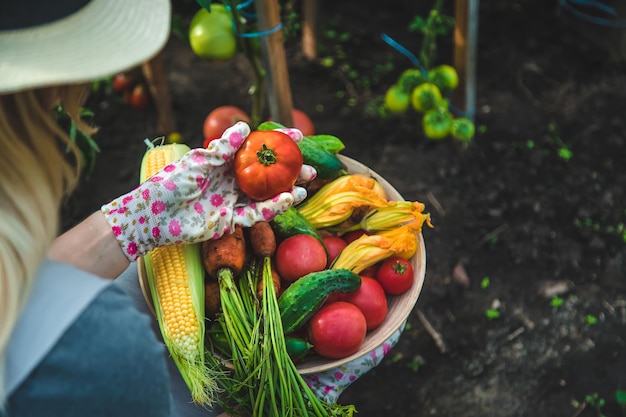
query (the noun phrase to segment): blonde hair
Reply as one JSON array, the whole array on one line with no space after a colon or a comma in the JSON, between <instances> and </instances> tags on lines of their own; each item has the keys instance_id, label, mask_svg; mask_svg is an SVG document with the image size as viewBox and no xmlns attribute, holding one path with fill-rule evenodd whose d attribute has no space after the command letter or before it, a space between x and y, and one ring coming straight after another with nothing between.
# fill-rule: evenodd
<instances>
[{"instance_id":1,"label":"blonde hair","mask_svg":"<svg viewBox=\"0 0 626 417\"><path fill-rule=\"evenodd\" d=\"M79 119L79 112L87 96L87 86L76 86L53 87L31 90L0 96L0 303L0 411L5 399L4 376L5 351L12 331L30 291L37 271L59 229L60 208L64 199L76 186L79 178L81 161L79 148L58 125L53 114L54 105L59 102L81 128L91 132Z\"/></svg>"}]
</instances>

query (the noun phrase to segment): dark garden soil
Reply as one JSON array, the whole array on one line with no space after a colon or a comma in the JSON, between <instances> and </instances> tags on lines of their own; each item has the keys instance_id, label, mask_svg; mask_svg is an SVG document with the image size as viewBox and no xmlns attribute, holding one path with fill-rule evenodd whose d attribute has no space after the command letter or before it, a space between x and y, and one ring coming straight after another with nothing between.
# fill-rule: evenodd
<instances>
[{"instance_id":1,"label":"dark garden soil","mask_svg":"<svg viewBox=\"0 0 626 417\"><path fill-rule=\"evenodd\" d=\"M310 114L319 132L338 136L347 144L343 153L366 164L389 180L408 200L424 201L436 227L424 231L428 263L424 288L400 342L380 366L355 383L339 400L356 405L360 416L543 416L600 416L586 397L595 394L606 403L600 410L607 416L623 416L615 394L626 389L626 243L618 227L626 221L626 45L621 42L622 31L586 22L562 9L556 0L482 1L480 5L476 123L483 128L465 151L449 141L427 142L420 133L418 119L379 119L368 112L374 99L380 96L411 63L379 38L385 32L412 51L418 51L420 37L407 31L411 18L425 10L412 1L344 2L320 0L320 57L333 56L337 65L331 68L303 59L296 39L287 40L287 53L294 106ZM95 137L101 147L94 172L67 206L67 226L135 185L145 137L156 137L154 110L136 111L110 95L98 94L89 103L100 131ZM173 36L163 53L178 127L188 145L201 146L203 118L215 107L229 103L250 111L250 76L245 59L217 64L198 60L182 40ZM438 60L451 63L451 42L442 40ZM355 79L338 65L343 62L360 75ZM328 28L350 36L327 38ZM180 7L186 13L195 6ZM496 310L500 317L487 317Z\"/></svg>"}]
</instances>

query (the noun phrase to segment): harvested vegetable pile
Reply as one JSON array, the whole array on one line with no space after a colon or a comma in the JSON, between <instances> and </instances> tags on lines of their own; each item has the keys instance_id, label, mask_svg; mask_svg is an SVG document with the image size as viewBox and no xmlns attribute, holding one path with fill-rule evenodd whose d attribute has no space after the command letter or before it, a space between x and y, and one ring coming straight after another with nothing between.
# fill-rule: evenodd
<instances>
[{"instance_id":1,"label":"harvested vegetable pile","mask_svg":"<svg viewBox=\"0 0 626 417\"><path fill-rule=\"evenodd\" d=\"M309 136L298 142L299 153L293 156L293 147L287 154L263 139L264 135L274 140L283 127L275 123L265 123L251 134L256 145L244 144L241 151L248 154L245 168L255 171L254 179L239 175L242 168L235 163L235 177L248 182L246 189L255 181L264 189L262 195L274 195L291 187L295 178L286 184L273 181L273 171L281 172L289 163L292 174L304 163L315 168L319 176L308 184L309 198L267 222L259 222L251 227L238 227L217 239L173 249L186 248L179 265L186 265L189 274L176 277L158 269L152 252L145 260L152 300L167 345L192 393L192 399L199 404L211 405L216 400L231 415L260 416L270 415L291 416L351 416L356 411L353 405L340 405L319 399L298 370L298 365L313 357L329 358L327 370L333 367L333 362L360 353L368 332L385 325L389 300L406 292L413 284L413 271L409 260L417 253L422 224L432 225L422 203L389 200L384 186L368 175L349 173L339 157L344 144L337 138L326 135ZM186 296L177 299L186 315L167 315L170 294L162 291L167 279L175 281ZM177 325L193 333L181 342L200 358L205 348L212 353L205 361L189 362L177 342L181 338L171 334ZM185 145L162 145L161 153L171 146ZM198 274L198 267L204 267L205 274ZM151 148L145 156L158 152Z\"/></svg>"}]
</instances>

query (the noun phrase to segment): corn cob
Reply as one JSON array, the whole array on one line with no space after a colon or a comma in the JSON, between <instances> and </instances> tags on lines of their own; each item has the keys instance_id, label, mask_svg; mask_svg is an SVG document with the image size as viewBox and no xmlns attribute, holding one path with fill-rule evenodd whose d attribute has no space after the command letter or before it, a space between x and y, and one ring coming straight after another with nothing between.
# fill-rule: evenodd
<instances>
[{"instance_id":1,"label":"corn cob","mask_svg":"<svg viewBox=\"0 0 626 417\"><path fill-rule=\"evenodd\" d=\"M204 352L204 275L201 257L200 244L182 244L156 248L147 254L143 258L155 312L164 342L188 387L193 401L198 404L210 406L214 403L218 389L211 370L206 366ZM156 146L147 141L149 148L143 158L141 168L140 178L142 182L156 173L166 165L180 158L188 151L189 147L183 144L171 144Z\"/></svg>"}]
</instances>

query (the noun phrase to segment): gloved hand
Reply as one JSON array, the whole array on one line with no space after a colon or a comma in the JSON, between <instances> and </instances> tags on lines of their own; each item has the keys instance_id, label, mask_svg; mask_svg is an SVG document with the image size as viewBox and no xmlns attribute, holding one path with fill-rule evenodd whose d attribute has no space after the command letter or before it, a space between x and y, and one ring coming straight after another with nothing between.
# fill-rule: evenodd
<instances>
[{"instance_id":1,"label":"gloved hand","mask_svg":"<svg viewBox=\"0 0 626 417\"><path fill-rule=\"evenodd\" d=\"M297 186L266 201L252 201L240 191L235 180L232 165L233 156L250 133L250 128L245 122L239 122L224 132L220 139L212 141L208 148L193 149L176 162L170 164L132 191L102 206L101 210L112 229L125 255L131 262L156 247L179 243L194 243L217 238L233 229L236 224L248 227L259 221L268 221L306 198L306 189ZM317 174L311 166L304 165L300 175L300 181L310 181ZM302 133L296 129L280 129L297 142L302 139Z\"/></svg>"},{"instance_id":2,"label":"gloved hand","mask_svg":"<svg viewBox=\"0 0 626 417\"><path fill-rule=\"evenodd\" d=\"M372 369L379 365L384 358L397 343L405 326L406 322L386 340L380 345L371 351L341 366L319 373L303 375L304 379L317 397L331 404L335 404L341 393L362 376Z\"/></svg>"}]
</instances>

